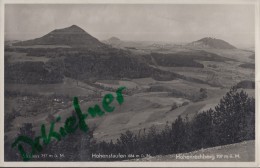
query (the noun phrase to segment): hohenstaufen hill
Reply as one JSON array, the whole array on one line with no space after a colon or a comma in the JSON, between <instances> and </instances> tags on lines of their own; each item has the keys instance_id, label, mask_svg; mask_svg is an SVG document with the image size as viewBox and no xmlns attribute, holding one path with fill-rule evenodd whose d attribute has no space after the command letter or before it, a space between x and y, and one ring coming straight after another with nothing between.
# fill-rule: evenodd
<instances>
[{"instance_id":1,"label":"hohenstaufen hill","mask_svg":"<svg viewBox=\"0 0 260 168\"><path fill-rule=\"evenodd\" d=\"M56 29L47 34L42 37L30 40L24 41L19 42L12 45L19 46L24 46L43 45L65 45L73 47L82 47L91 49L95 49L100 48L106 46L97 39L89 34L84 30L76 25L72 25L72 26L66 28L60 29Z\"/></svg>"}]
</instances>

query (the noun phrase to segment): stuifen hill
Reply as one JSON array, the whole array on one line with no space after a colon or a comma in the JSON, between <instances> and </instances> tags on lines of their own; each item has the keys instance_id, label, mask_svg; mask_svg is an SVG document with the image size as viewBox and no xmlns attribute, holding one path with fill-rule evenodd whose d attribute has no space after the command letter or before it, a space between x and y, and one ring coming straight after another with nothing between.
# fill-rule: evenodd
<instances>
[{"instance_id":1,"label":"stuifen hill","mask_svg":"<svg viewBox=\"0 0 260 168\"><path fill-rule=\"evenodd\" d=\"M98 40L89 34L81 28L75 25L66 28L54 30L47 34L42 37L31 40L15 43L12 45L19 46L24 46L43 45L65 45L73 47L82 47L91 49L95 49L100 48L106 46Z\"/></svg>"},{"instance_id":2,"label":"stuifen hill","mask_svg":"<svg viewBox=\"0 0 260 168\"><path fill-rule=\"evenodd\" d=\"M118 38L116 37L112 37L106 40L102 41L103 43L109 45L113 47L118 48L122 47L122 49L124 45L122 44L126 43L122 41Z\"/></svg>"},{"instance_id":3,"label":"stuifen hill","mask_svg":"<svg viewBox=\"0 0 260 168\"><path fill-rule=\"evenodd\" d=\"M113 45L116 44L121 43L121 40L119 38L115 37L112 37L104 41L105 43Z\"/></svg>"},{"instance_id":4,"label":"stuifen hill","mask_svg":"<svg viewBox=\"0 0 260 168\"><path fill-rule=\"evenodd\" d=\"M223 49L235 49L237 48L227 42L223 40L209 37L205 37L207 38L203 38L197 41L192 42L188 44L187 45L187 46L192 47L206 48Z\"/></svg>"}]
</instances>

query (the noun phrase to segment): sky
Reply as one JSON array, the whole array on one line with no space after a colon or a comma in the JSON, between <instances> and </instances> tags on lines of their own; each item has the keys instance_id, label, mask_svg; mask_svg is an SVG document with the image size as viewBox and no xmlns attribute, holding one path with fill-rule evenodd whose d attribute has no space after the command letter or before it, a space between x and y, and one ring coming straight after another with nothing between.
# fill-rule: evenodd
<instances>
[{"instance_id":1,"label":"sky","mask_svg":"<svg viewBox=\"0 0 260 168\"><path fill-rule=\"evenodd\" d=\"M100 40L104 40L114 36L126 41L161 41L177 43L184 43L194 41L206 37L211 37L224 40L238 47L254 47L255 18L254 5L244 4L236 5L232 4L205 4L201 5L197 4L184 5L176 4L155 5L147 4L106 4L64 5L60 4L56 5L32 4L7 4L5 7L5 40L26 40L40 37L55 29L64 28L73 25L77 25L93 36Z\"/></svg>"}]
</instances>

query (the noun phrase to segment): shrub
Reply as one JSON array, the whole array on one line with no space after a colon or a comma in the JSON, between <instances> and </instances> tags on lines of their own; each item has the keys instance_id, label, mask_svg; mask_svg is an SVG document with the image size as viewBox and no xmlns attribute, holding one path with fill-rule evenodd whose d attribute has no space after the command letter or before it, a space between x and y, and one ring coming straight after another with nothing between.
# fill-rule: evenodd
<instances>
[{"instance_id":1,"label":"shrub","mask_svg":"<svg viewBox=\"0 0 260 168\"><path fill-rule=\"evenodd\" d=\"M255 64L249 63L243 63L245 64L240 64L239 67L250 69L255 69Z\"/></svg>"},{"instance_id":2,"label":"shrub","mask_svg":"<svg viewBox=\"0 0 260 168\"><path fill-rule=\"evenodd\" d=\"M178 108L180 106L176 105L178 104L174 102L171 108L171 110L174 110Z\"/></svg>"},{"instance_id":3,"label":"shrub","mask_svg":"<svg viewBox=\"0 0 260 168\"><path fill-rule=\"evenodd\" d=\"M182 106L185 106L189 104L189 102L184 102L183 101Z\"/></svg>"},{"instance_id":4,"label":"shrub","mask_svg":"<svg viewBox=\"0 0 260 168\"><path fill-rule=\"evenodd\" d=\"M255 82L253 81L248 80L244 80L240 82L236 85L237 88L250 89L255 89Z\"/></svg>"}]
</instances>

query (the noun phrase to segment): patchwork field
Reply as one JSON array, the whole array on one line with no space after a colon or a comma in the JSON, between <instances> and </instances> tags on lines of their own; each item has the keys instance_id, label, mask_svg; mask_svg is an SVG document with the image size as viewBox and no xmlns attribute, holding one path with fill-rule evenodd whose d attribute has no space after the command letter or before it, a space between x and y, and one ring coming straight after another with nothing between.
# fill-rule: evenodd
<instances>
[{"instance_id":1,"label":"patchwork field","mask_svg":"<svg viewBox=\"0 0 260 168\"><path fill-rule=\"evenodd\" d=\"M46 62L50 59L49 58L41 56L36 56L38 57L32 56L27 56L27 54L25 53L10 52L6 52L7 58L8 56L8 61L11 63L23 62L27 61L31 61L38 62L38 61L42 62Z\"/></svg>"},{"instance_id":2,"label":"patchwork field","mask_svg":"<svg viewBox=\"0 0 260 168\"><path fill-rule=\"evenodd\" d=\"M173 122L179 115L191 117L197 113L214 107L225 94L229 90L210 86L203 84L193 84L189 82L181 80L165 81L157 81L147 78L142 79L134 79L130 81L99 81L99 84L115 88L118 88L122 83L125 84L131 88L136 88L141 91L132 95L124 95L125 101L120 107L116 102L111 104L117 109L112 113L108 113L101 117L95 118L88 118L86 121L90 127L95 128L94 136L98 141L105 140L110 141L110 139L115 140L123 132L129 129L137 133L141 130L147 129L153 125L156 125L159 129L164 127L167 122ZM7 85L6 87L8 90L34 93L46 95L47 93L51 95L52 93L67 95L71 97L71 101L67 101L65 108L55 109L51 109L45 113L39 114L35 116L27 117L19 116L12 122L15 123L7 134L10 138L15 137L23 123L25 123L29 121L33 123L35 132L39 133L41 124L50 125L49 115L57 116L61 116L62 119L60 124L57 124L56 129L63 125L65 119L70 116L73 110L72 104L72 97L75 96L85 96L96 93L98 91L102 95L110 92L105 90L93 88L93 87L83 83L81 83L77 86L75 81L67 78L62 84L42 85L18 85ZM198 93L199 88L206 88L208 95L207 99L199 102L193 102L185 98L171 95L171 89L179 90L185 93ZM102 97L97 97L90 100L83 97L79 100L81 108L85 113L89 107L95 104L101 105ZM156 86L168 91L144 92L145 89L150 88ZM6 99L6 106L11 108L11 104L14 104L15 100ZM174 109L171 108L174 103L181 107ZM7 112L12 110L7 108L6 111ZM185 102L188 102L183 106L181 105ZM253 93L253 90L248 89ZM14 105L12 108L16 108Z\"/></svg>"},{"instance_id":3,"label":"patchwork field","mask_svg":"<svg viewBox=\"0 0 260 168\"><path fill-rule=\"evenodd\" d=\"M242 63L238 62L230 61L223 63L224 62L202 61L198 61L204 65L204 68L196 68L176 67L160 67L160 69L166 70L180 74L185 76L199 79L204 81L210 84L215 84L224 87L229 88L229 87L234 85L243 80L254 80L255 75L254 71L256 71L253 69L243 68L239 66Z\"/></svg>"},{"instance_id":4,"label":"patchwork field","mask_svg":"<svg viewBox=\"0 0 260 168\"><path fill-rule=\"evenodd\" d=\"M254 80L254 69L239 67L243 63L251 63L254 61L249 57L253 53L246 51L238 51L234 50L230 51L214 50L209 50L211 52L233 60L234 61L212 61L194 60L198 63L202 64L205 68L191 67L172 67L160 66L156 64L150 65L154 68L167 72L171 72L188 77L204 81L204 83L177 78L172 80L157 80L152 77L138 78L106 79L98 79L91 83L85 82L67 77L65 77L61 83L51 84L15 84L9 83L5 84L5 90L13 94L20 93L15 97L5 97L5 114L10 114L14 111L19 111L23 115L18 116L11 122L11 126L6 133L8 140L16 137L20 127L25 123L29 122L33 124L34 129L38 135L41 124L49 125L51 118L58 116L62 118L61 122L57 124L56 128L62 125L67 117L71 115L73 110L72 101L75 96L79 97L81 109L86 113L89 106L97 104L101 105L102 97L107 93L113 93L119 86L125 86L128 92L124 95L125 101L120 107L118 103L114 102L111 104L117 109L112 113L108 113L101 117L95 118L89 118L86 120L91 129L94 129L94 137L99 141L106 140L104 141L116 140L120 134L127 130L131 130L136 133L144 131L154 125L159 129L164 127L167 122L173 122L179 115L191 118L196 114L214 107L218 104L220 99L224 96L231 86L235 85L242 80ZM32 61L38 61L45 62L50 59L41 55L41 57L27 56L23 53L10 52L6 53L9 63ZM172 53L192 51L192 49L181 48ZM254 89L247 89L245 90L250 96L254 96ZM201 89L205 90L206 98L200 99ZM38 102L47 102L43 105ZM31 108L23 108L30 105ZM42 111L37 109L42 107ZM236 53L240 56L235 57ZM166 51L169 54L171 50Z\"/></svg>"}]
</instances>

